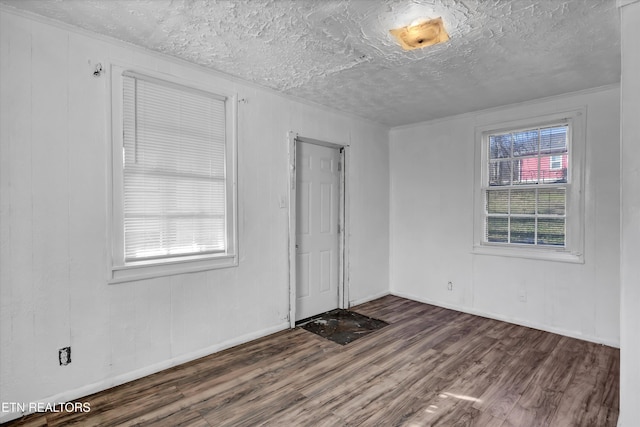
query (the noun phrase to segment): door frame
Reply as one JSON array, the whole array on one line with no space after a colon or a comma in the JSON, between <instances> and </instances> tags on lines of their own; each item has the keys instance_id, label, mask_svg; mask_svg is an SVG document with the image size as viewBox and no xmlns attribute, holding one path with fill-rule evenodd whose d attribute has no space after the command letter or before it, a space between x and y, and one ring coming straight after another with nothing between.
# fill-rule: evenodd
<instances>
[{"instance_id":1,"label":"door frame","mask_svg":"<svg viewBox=\"0 0 640 427\"><path fill-rule=\"evenodd\" d=\"M289 157L288 166L289 183L288 200L288 230L289 294L289 319L291 328L295 328L296 306L296 198L296 150L297 142L313 144L340 150L339 201L338 223L339 229L339 271L338 294L338 308L349 309L349 264L348 260L349 248L349 190L346 170L349 166L350 148L348 144L339 144L303 137L291 130L287 135L288 153Z\"/></svg>"}]
</instances>

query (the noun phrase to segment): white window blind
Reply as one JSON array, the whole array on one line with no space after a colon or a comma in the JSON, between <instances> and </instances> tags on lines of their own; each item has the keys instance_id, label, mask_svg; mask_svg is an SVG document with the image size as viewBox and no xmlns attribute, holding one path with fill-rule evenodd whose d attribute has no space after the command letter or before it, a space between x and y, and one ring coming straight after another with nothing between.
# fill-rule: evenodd
<instances>
[{"instance_id":1,"label":"white window blind","mask_svg":"<svg viewBox=\"0 0 640 427\"><path fill-rule=\"evenodd\" d=\"M225 155L226 143L226 98L213 94L130 72L123 72L123 125L124 261L128 262L209 254L225 252L227 245Z\"/></svg>"},{"instance_id":2,"label":"white window blind","mask_svg":"<svg viewBox=\"0 0 640 427\"><path fill-rule=\"evenodd\" d=\"M570 129L568 124L559 123L554 125L489 134L486 140L487 148L487 173L483 187L485 201L484 218L484 242L496 244L511 244L529 246L566 247L567 194L569 190L570 162L569 143Z\"/></svg>"}]
</instances>

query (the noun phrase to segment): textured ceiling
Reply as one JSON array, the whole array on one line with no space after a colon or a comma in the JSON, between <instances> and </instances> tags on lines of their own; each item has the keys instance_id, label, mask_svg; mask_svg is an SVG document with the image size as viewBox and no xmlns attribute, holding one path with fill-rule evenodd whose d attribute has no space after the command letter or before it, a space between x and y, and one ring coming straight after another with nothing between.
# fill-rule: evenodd
<instances>
[{"instance_id":1,"label":"textured ceiling","mask_svg":"<svg viewBox=\"0 0 640 427\"><path fill-rule=\"evenodd\" d=\"M236 0L0 0L2 3L189 61L292 95L392 126L401 125L618 82L620 73L619 17L614 0ZM400 48L389 33L389 29L407 25L416 19L442 17L451 39L444 44L407 52Z\"/></svg>"}]
</instances>

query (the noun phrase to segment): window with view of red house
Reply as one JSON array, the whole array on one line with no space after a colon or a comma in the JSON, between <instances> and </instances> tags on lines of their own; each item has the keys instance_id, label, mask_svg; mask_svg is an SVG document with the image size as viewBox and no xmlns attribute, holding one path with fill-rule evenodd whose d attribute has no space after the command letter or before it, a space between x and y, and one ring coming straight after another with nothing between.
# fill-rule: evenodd
<instances>
[{"instance_id":1,"label":"window with view of red house","mask_svg":"<svg viewBox=\"0 0 640 427\"><path fill-rule=\"evenodd\" d=\"M487 146L487 180L484 184L485 205L484 218L485 234L483 243L566 247L566 201L569 161L568 124L560 123L549 126L519 129L503 132L489 133L486 138Z\"/></svg>"},{"instance_id":2,"label":"window with view of red house","mask_svg":"<svg viewBox=\"0 0 640 427\"><path fill-rule=\"evenodd\" d=\"M547 115L479 126L476 130L476 147L475 158L477 162L474 203L474 253L580 263L584 262L584 201L582 195L582 188L585 153L585 121L586 107L570 111L561 111Z\"/></svg>"}]
</instances>

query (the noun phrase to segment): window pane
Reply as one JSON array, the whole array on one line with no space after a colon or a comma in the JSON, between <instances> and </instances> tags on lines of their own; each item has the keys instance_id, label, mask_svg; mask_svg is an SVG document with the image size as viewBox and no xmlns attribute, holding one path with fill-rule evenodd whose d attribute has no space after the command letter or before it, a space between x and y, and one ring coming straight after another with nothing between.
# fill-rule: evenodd
<instances>
[{"instance_id":1,"label":"window pane","mask_svg":"<svg viewBox=\"0 0 640 427\"><path fill-rule=\"evenodd\" d=\"M542 218L538 220L538 245L544 245L565 246L565 218L555 219Z\"/></svg>"},{"instance_id":2,"label":"window pane","mask_svg":"<svg viewBox=\"0 0 640 427\"><path fill-rule=\"evenodd\" d=\"M496 191L486 191L486 205L487 213L492 214L508 214L509 190L498 190Z\"/></svg>"},{"instance_id":3,"label":"window pane","mask_svg":"<svg viewBox=\"0 0 640 427\"><path fill-rule=\"evenodd\" d=\"M540 130L540 135L541 153L558 153L567 152L567 130L568 126L564 125L557 127L545 128Z\"/></svg>"},{"instance_id":4,"label":"window pane","mask_svg":"<svg viewBox=\"0 0 640 427\"><path fill-rule=\"evenodd\" d=\"M518 160L514 160L513 175L513 185L522 184L536 184L538 181L538 158L536 157L534 158L527 158Z\"/></svg>"},{"instance_id":5,"label":"window pane","mask_svg":"<svg viewBox=\"0 0 640 427\"><path fill-rule=\"evenodd\" d=\"M225 131L226 105L224 100L206 93L142 78L126 76L124 80L124 146L125 150L123 183L124 187L124 243L125 261L225 251L227 243L225 164L226 136Z\"/></svg>"},{"instance_id":6,"label":"window pane","mask_svg":"<svg viewBox=\"0 0 640 427\"><path fill-rule=\"evenodd\" d=\"M508 219L500 217L487 217L486 232L487 233L486 238L486 242L493 242L508 243Z\"/></svg>"},{"instance_id":7,"label":"window pane","mask_svg":"<svg viewBox=\"0 0 640 427\"><path fill-rule=\"evenodd\" d=\"M224 250L225 240L224 228L225 224L225 190L224 181L197 179L187 177L158 175L130 172L125 174L125 240L127 248L126 253L127 259L164 256L174 254L208 252Z\"/></svg>"},{"instance_id":8,"label":"window pane","mask_svg":"<svg viewBox=\"0 0 640 427\"><path fill-rule=\"evenodd\" d=\"M510 214L535 214L535 205L536 203L535 190L512 190L511 195Z\"/></svg>"},{"instance_id":9,"label":"window pane","mask_svg":"<svg viewBox=\"0 0 640 427\"><path fill-rule=\"evenodd\" d=\"M488 181L481 183L485 188L485 212L486 242L507 243L512 244L565 246L565 240L567 192L566 185L569 181L569 124L558 124L545 127L540 127L494 134L487 139L489 156L484 160L488 168Z\"/></svg>"},{"instance_id":10,"label":"window pane","mask_svg":"<svg viewBox=\"0 0 640 427\"><path fill-rule=\"evenodd\" d=\"M492 162L489 165L489 186L503 186L511 184L511 166L512 162L508 160L504 161L500 161Z\"/></svg>"},{"instance_id":11,"label":"window pane","mask_svg":"<svg viewBox=\"0 0 640 427\"><path fill-rule=\"evenodd\" d=\"M561 167L557 168L553 168L553 160L559 156L540 156L540 183L567 183L567 155L565 154L560 157L562 157L561 162L562 162Z\"/></svg>"},{"instance_id":12,"label":"window pane","mask_svg":"<svg viewBox=\"0 0 640 427\"><path fill-rule=\"evenodd\" d=\"M170 219L169 226L174 229L175 237L169 250L171 254L197 253L207 251L220 251L224 250L224 232L225 230L223 217L184 218L178 217Z\"/></svg>"},{"instance_id":13,"label":"window pane","mask_svg":"<svg viewBox=\"0 0 640 427\"><path fill-rule=\"evenodd\" d=\"M513 138L513 157L534 155L538 155L538 148L539 134L537 129L514 133Z\"/></svg>"},{"instance_id":14,"label":"window pane","mask_svg":"<svg viewBox=\"0 0 640 427\"><path fill-rule=\"evenodd\" d=\"M538 189L538 214L547 215L565 215L566 195L564 188L558 188L556 189Z\"/></svg>"},{"instance_id":15,"label":"window pane","mask_svg":"<svg viewBox=\"0 0 640 427\"><path fill-rule=\"evenodd\" d=\"M511 218L511 243L528 244L534 244L535 240L535 218Z\"/></svg>"},{"instance_id":16,"label":"window pane","mask_svg":"<svg viewBox=\"0 0 640 427\"><path fill-rule=\"evenodd\" d=\"M510 157L511 151L511 146L512 136L509 132L509 134L496 135L492 135L489 137L490 147L490 159L506 158Z\"/></svg>"}]
</instances>

